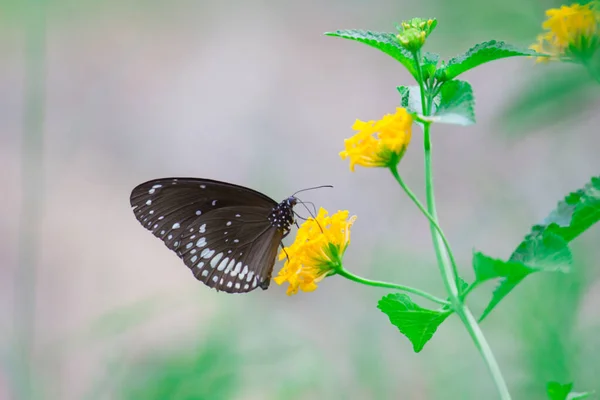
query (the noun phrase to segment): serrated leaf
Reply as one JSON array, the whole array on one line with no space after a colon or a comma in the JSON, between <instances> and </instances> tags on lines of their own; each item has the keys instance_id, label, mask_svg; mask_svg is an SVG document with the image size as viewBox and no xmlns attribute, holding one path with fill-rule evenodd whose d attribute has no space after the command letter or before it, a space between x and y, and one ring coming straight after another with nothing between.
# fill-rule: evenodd
<instances>
[{"instance_id":1,"label":"serrated leaf","mask_svg":"<svg viewBox=\"0 0 600 400\"><path fill-rule=\"evenodd\" d=\"M565 241L570 242L600 220L600 176L591 178L593 179L581 189L566 196L564 200L558 203L556 209L551 212L541 225L537 226L538 229L548 229L563 238Z\"/></svg>"},{"instance_id":2,"label":"serrated leaf","mask_svg":"<svg viewBox=\"0 0 600 400\"><path fill-rule=\"evenodd\" d=\"M578 400L587 398L593 394L593 392L572 392L573 383L562 384L552 381L554 382L548 382L547 387L547 394L549 400Z\"/></svg>"},{"instance_id":3,"label":"serrated leaf","mask_svg":"<svg viewBox=\"0 0 600 400\"><path fill-rule=\"evenodd\" d=\"M376 32L361 30L337 30L337 31L324 33L328 36L337 37L357 41L366 44L383 52L394 58L402 64L417 81L418 79L418 70L413 58L412 54L402 47L398 41L395 33ZM429 65L433 62L433 58L428 61Z\"/></svg>"},{"instance_id":4,"label":"serrated leaf","mask_svg":"<svg viewBox=\"0 0 600 400\"><path fill-rule=\"evenodd\" d=\"M560 237L550 232L543 232L536 235L529 235L512 254L508 261L522 264L532 268L531 272L537 271L556 272L554 271L568 272L572 262L572 255L567 243ZM503 298L515 288L528 274L520 276L516 274L502 279L492 294L492 298L479 320L481 322Z\"/></svg>"},{"instance_id":5,"label":"serrated leaf","mask_svg":"<svg viewBox=\"0 0 600 400\"><path fill-rule=\"evenodd\" d=\"M399 91L401 98L401 106L411 112L421 115L423 114L422 111L420 93L420 88L417 86L398 86L397 89Z\"/></svg>"},{"instance_id":6,"label":"serrated leaf","mask_svg":"<svg viewBox=\"0 0 600 400\"><path fill-rule=\"evenodd\" d=\"M474 113L475 101L471 85L467 82L458 80L453 80L443 84L441 88L440 93L435 102L435 108L432 119L436 122L463 125L470 125L475 123L475 111Z\"/></svg>"},{"instance_id":7,"label":"serrated leaf","mask_svg":"<svg viewBox=\"0 0 600 400\"><path fill-rule=\"evenodd\" d=\"M476 277L476 281L480 283L488 280L502 277L511 280L520 280L529 274L536 271L535 269L518 262L505 261L489 257L477 251L473 256L473 267Z\"/></svg>"},{"instance_id":8,"label":"serrated leaf","mask_svg":"<svg viewBox=\"0 0 600 400\"><path fill-rule=\"evenodd\" d=\"M422 55L422 67L423 79L426 80L435 74L438 62L439 62L439 55L434 53L424 52Z\"/></svg>"},{"instance_id":9,"label":"serrated leaf","mask_svg":"<svg viewBox=\"0 0 600 400\"><path fill-rule=\"evenodd\" d=\"M459 75L475 67L488 62L504 58L518 56L534 56L539 54L533 50L521 48L511 45L501 41L491 40L476 45L463 54L451 59L442 67L436 73L436 78L441 81L447 81L453 79Z\"/></svg>"},{"instance_id":10,"label":"serrated leaf","mask_svg":"<svg viewBox=\"0 0 600 400\"><path fill-rule=\"evenodd\" d=\"M600 220L600 177L593 177L590 182L581 189L566 196L541 224L533 226L531 233L527 235L510 257L509 261L520 262L531 267L548 271L557 271L566 272L573 259L567 244ZM492 310L520 281L513 281L506 279L501 281L494 291L492 298L479 320L482 321Z\"/></svg>"},{"instance_id":11,"label":"serrated leaf","mask_svg":"<svg viewBox=\"0 0 600 400\"><path fill-rule=\"evenodd\" d=\"M452 313L448 310L437 311L426 309L419 306L410 299L410 297L404 294L395 293L382 297L378 303L378 308L389 317L391 323L398 328L400 332L410 340L416 353L420 352L426 343L430 340L440 324Z\"/></svg>"}]
</instances>

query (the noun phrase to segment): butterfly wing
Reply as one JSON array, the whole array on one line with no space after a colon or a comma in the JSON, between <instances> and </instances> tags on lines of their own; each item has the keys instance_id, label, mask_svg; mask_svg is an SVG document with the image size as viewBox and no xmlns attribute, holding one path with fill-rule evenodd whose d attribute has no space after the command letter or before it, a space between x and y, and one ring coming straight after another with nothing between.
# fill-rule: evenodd
<instances>
[{"instance_id":1,"label":"butterfly wing","mask_svg":"<svg viewBox=\"0 0 600 400\"><path fill-rule=\"evenodd\" d=\"M180 243L179 238L183 232L184 228L201 215L224 207L240 205L252 206L271 209L278 204L275 201L259 192L237 185L207 179L187 178L163 178L149 181L141 184L134 188L130 197L130 202L137 220L157 237L162 240L169 249L175 251Z\"/></svg>"},{"instance_id":2,"label":"butterfly wing","mask_svg":"<svg viewBox=\"0 0 600 400\"><path fill-rule=\"evenodd\" d=\"M224 207L201 216L188 225L181 238L181 242L177 251L196 278L210 287L230 293L245 293L260 287L265 290L269 287L271 276L279 245L283 236L283 232L270 224L266 217L270 211L259 207L240 206L236 207Z\"/></svg>"},{"instance_id":3,"label":"butterfly wing","mask_svg":"<svg viewBox=\"0 0 600 400\"><path fill-rule=\"evenodd\" d=\"M258 287L268 289L278 248L284 233L269 222L268 216L277 204L274 200L254 190L240 186L214 180L190 178L167 178L149 181L137 186L131 193L130 202L137 220L177 254L192 271L195 277L210 287L230 293L242 293L251 291Z\"/></svg>"}]
</instances>

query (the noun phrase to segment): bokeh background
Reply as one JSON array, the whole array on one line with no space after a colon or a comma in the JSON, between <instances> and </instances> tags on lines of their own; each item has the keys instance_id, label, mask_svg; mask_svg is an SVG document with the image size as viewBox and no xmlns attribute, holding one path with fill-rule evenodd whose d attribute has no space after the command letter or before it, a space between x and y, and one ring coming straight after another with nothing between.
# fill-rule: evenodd
<instances>
[{"instance_id":1,"label":"bokeh background","mask_svg":"<svg viewBox=\"0 0 600 400\"><path fill-rule=\"evenodd\" d=\"M132 187L148 179L171 176L205 177L247 185L280 200L301 188L330 183L336 188L306 193L301 197L333 211L344 208L359 216L345 260L348 269L363 276L416 286L444 296L426 222L385 171L360 169L352 173L338 155L355 119L378 119L400 103L395 86L414 82L398 63L378 51L356 43L323 36L323 32L350 27L392 32L396 23L414 16L438 18L438 27L426 47L448 59L478 42L494 38L527 47L539 32L545 9L561 4L553 1L374 1L174 0L170 1L94 0L0 1L0 399L495 399L495 388L478 353L457 318L451 317L419 354L375 306L385 290L361 286L337 277L325 280L316 292L288 297L280 286L238 297L214 292L197 282L183 264L133 218L128 199ZM565 65L535 65L532 59L516 58L491 63L463 75L475 88L478 124L470 127L436 126L433 131L435 176L439 216L467 280L473 278L469 262L474 248L496 257L508 257L532 224L542 219L565 194L580 187L600 171L598 89L582 78L583 70ZM599 228L595 227L574 242L575 266L571 275L545 274L528 277L482 324L516 399L543 399L547 380L575 381L575 389L600 391ZM401 165L401 173L414 190L423 196L422 133L416 128L412 144ZM469 300L475 314L482 311L494 285L476 291Z\"/></svg>"}]
</instances>

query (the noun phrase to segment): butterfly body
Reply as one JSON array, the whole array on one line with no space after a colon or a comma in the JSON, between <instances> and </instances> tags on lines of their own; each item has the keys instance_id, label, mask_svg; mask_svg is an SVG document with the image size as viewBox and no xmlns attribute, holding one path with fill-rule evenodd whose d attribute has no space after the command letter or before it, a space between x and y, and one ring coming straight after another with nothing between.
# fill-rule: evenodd
<instances>
[{"instance_id":1,"label":"butterfly body","mask_svg":"<svg viewBox=\"0 0 600 400\"><path fill-rule=\"evenodd\" d=\"M245 187L215 180L192 178L165 178L153 180L140 184L131 193L130 202L136 217L143 226L164 242L166 246L177 254L190 269L196 278L210 287L230 293L245 293L260 287L265 291L269 286L278 248L282 240L289 232L295 221L293 207L298 203L294 195L278 203L266 195Z\"/></svg>"}]
</instances>

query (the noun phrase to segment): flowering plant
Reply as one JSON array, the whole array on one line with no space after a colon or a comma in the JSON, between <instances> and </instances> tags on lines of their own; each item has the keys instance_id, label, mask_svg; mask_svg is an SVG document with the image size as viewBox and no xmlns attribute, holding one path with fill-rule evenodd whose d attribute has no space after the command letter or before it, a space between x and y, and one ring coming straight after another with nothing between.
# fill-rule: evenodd
<instances>
[{"instance_id":1,"label":"flowering plant","mask_svg":"<svg viewBox=\"0 0 600 400\"><path fill-rule=\"evenodd\" d=\"M432 157L432 126L436 123L466 125L475 124L475 107L473 87L466 81L456 79L463 73L485 63L507 57L527 56L546 61L566 61L581 64L597 81L600 38L598 1L583 5L576 4L547 11L548 19L542 26L546 31L529 50L493 40L477 44L461 55L440 63L439 56L422 50L437 24L436 20L415 18L401 23L397 33L384 33L359 30L339 30L326 35L364 43L392 57L403 65L417 82L416 86L399 86L400 102L393 114L387 114L377 121L356 121L352 127L357 133L346 141L339 157L349 160L351 172L356 166L387 169L430 225L432 240L439 270L446 291L444 299L416 288L394 283L370 280L354 275L343 267L343 255L350 242L350 229L356 219L344 210L330 216L322 209L300 227L295 242L279 255L286 263L275 280L278 284L289 283L288 294L313 291L326 277L337 275L362 284L393 289L404 293L390 293L380 299L378 307L411 343L415 352L420 352L442 323L452 315L458 316L481 355L495 383L500 399L512 398L500 368L479 324L526 277L542 271L569 272L572 259L569 243L600 220L600 176L594 177L582 188L567 195L541 223L534 225L508 259L494 258L476 250L472 258L473 278L470 283L461 276L449 242L438 222L434 189ZM419 200L402 178L398 167L413 138L413 123L421 128L425 163L424 167L426 198L424 203ZM492 279L499 282L482 314L476 319L467 303L468 296L483 283ZM590 393L573 393L571 383L547 382L547 396L552 400L586 398ZM406 292L438 303L439 309L421 307Z\"/></svg>"}]
</instances>

